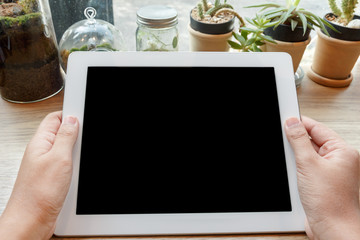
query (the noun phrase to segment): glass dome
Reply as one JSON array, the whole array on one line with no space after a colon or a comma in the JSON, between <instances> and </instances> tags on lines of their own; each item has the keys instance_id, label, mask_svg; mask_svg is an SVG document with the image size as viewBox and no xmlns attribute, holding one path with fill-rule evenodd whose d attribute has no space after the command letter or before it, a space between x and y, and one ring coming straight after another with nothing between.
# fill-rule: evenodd
<instances>
[{"instance_id":1,"label":"glass dome","mask_svg":"<svg viewBox=\"0 0 360 240\"><path fill-rule=\"evenodd\" d=\"M113 25L108 22L99 19L95 19L96 14L96 10L90 7L85 9L84 13L87 19L78 22L69 27L65 32L62 37L59 44L59 49L61 57L61 65L64 71L66 72L68 56L75 51L124 51L125 49L123 37L120 31Z\"/></svg>"}]
</instances>

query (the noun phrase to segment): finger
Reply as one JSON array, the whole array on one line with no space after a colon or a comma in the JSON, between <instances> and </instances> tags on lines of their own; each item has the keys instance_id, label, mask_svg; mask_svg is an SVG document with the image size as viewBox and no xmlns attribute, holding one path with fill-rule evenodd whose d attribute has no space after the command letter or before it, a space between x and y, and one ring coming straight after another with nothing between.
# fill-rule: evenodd
<instances>
[{"instance_id":1,"label":"finger","mask_svg":"<svg viewBox=\"0 0 360 240\"><path fill-rule=\"evenodd\" d=\"M317 155L315 150L312 144L307 131L305 127L302 123L298 118L290 118L286 121L285 130L288 140L292 147L297 161L299 163L313 159Z\"/></svg>"},{"instance_id":2,"label":"finger","mask_svg":"<svg viewBox=\"0 0 360 240\"><path fill-rule=\"evenodd\" d=\"M53 112L48 114L42 121L39 126L37 130L37 133L46 132L50 132L54 134L54 136L57 132L61 124L62 111L56 111L58 112Z\"/></svg>"},{"instance_id":3,"label":"finger","mask_svg":"<svg viewBox=\"0 0 360 240\"><path fill-rule=\"evenodd\" d=\"M37 155L41 155L50 151L53 146L54 141L61 124L61 120L62 112L60 111L58 112L54 112L49 114L43 119L38 128L35 134L32 139L29 143L27 148L30 148L32 152L36 153Z\"/></svg>"},{"instance_id":4,"label":"finger","mask_svg":"<svg viewBox=\"0 0 360 240\"><path fill-rule=\"evenodd\" d=\"M66 116L61 124L61 125L56 135L56 137L53 146L53 150L63 154L71 154L78 135L78 131L79 125L77 118L72 116Z\"/></svg>"},{"instance_id":5,"label":"finger","mask_svg":"<svg viewBox=\"0 0 360 240\"><path fill-rule=\"evenodd\" d=\"M302 121L307 131L311 137L313 142L319 147L323 145L327 142L333 140L341 140L340 136L334 131L329 128L323 124L312 119L304 116L302 116Z\"/></svg>"}]
</instances>

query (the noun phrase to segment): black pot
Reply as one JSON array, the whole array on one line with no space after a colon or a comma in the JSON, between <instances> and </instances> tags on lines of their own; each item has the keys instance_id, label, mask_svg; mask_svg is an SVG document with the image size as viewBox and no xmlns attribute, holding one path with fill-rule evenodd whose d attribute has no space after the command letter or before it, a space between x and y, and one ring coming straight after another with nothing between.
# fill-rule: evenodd
<instances>
[{"instance_id":1,"label":"black pot","mask_svg":"<svg viewBox=\"0 0 360 240\"><path fill-rule=\"evenodd\" d=\"M235 19L235 17L231 20L227 22L223 23L215 24L211 24L198 21L191 16L191 11L190 13L190 24L191 28L199 32L207 34L214 34L216 35L229 33L229 32L233 31Z\"/></svg>"},{"instance_id":2,"label":"black pot","mask_svg":"<svg viewBox=\"0 0 360 240\"><path fill-rule=\"evenodd\" d=\"M338 17L332 13L329 13L325 15L324 19L329 23L336 29L342 33L338 33L331 29L325 25L325 26L331 37L341 40L350 41L360 41L360 29L355 29L342 26L335 24L330 21L327 20L327 16L336 17ZM354 15L354 19L360 19L360 16Z\"/></svg>"},{"instance_id":3,"label":"black pot","mask_svg":"<svg viewBox=\"0 0 360 240\"><path fill-rule=\"evenodd\" d=\"M304 36L304 32L303 27L298 26L292 32L291 26L286 24L281 24L274 30L272 26L264 30L264 34L270 36L274 39L279 41L290 42L301 42L306 41L309 37L309 35L311 30L312 29L308 28L307 29Z\"/></svg>"}]
</instances>

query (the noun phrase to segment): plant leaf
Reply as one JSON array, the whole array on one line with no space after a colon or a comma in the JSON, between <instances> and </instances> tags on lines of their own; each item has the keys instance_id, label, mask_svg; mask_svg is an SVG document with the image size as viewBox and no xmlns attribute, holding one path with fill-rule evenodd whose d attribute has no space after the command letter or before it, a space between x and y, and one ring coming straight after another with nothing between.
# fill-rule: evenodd
<instances>
[{"instance_id":1,"label":"plant leaf","mask_svg":"<svg viewBox=\"0 0 360 240\"><path fill-rule=\"evenodd\" d=\"M228 43L231 47L231 48L240 50L241 48L242 50L242 46L239 44L233 41L229 40L228 39Z\"/></svg>"},{"instance_id":2,"label":"plant leaf","mask_svg":"<svg viewBox=\"0 0 360 240\"><path fill-rule=\"evenodd\" d=\"M303 35L305 35L307 29L308 23L307 24L307 19L303 13L299 12L298 11L298 15L302 23L303 29Z\"/></svg>"},{"instance_id":3,"label":"plant leaf","mask_svg":"<svg viewBox=\"0 0 360 240\"><path fill-rule=\"evenodd\" d=\"M244 36L244 39L248 39L247 38L249 34L249 32L244 30L243 29L240 33L243 38Z\"/></svg>"},{"instance_id":4,"label":"plant leaf","mask_svg":"<svg viewBox=\"0 0 360 240\"><path fill-rule=\"evenodd\" d=\"M271 14L265 16L270 19L274 19L281 16L283 13L284 12L278 12L276 13Z\"/></svg>"},{"instance_id":5,"label":"plant leaf","mask_svg":"<svg viewBox=\"0 0 360 240\"><path fill-rule=\"evenodd\" d=\"M247 40L245 45L247 46L251 45L256 41L256 37L252 37L254 38L251 38Z\"/></svg>"},{"instance_id":6,"label":"plant leaf","mask_svg":"<svg viewBox=\"0 0 360 240\"><path fill-rule=\"evenodd\" d=\"M292 16L292 12L296 9L296 6L290 6L290 7L286 13L282 14L282 16L280 18L278 23L275 27L275 28L281 24L285 23L288 19L289 18Z\"/></svg>"},{"instance_id":7,"label":"plant leaf","mask_svg":"<svg viewBox=\"0 0 360 240\"><path fill-rule=\"evenodd\" d=\"M261 30L249 28L247 27L241 27L240 30L249 31L247 32L255 33L255 34L259 32L263 32Z\"/></svg>"},{"instance_id":8,"label":"plant leaf","mask_svg":"<svg viewBox=\"0 0 360 240\"><path fill-rule=\"evenodd\" d=\"M254 52L262 52L262 51L259 47L258 48L255 44L252 49L253 49Z\"/></svg>"},{"instance_id":9,"label":"plant leaf","mask_svg":"<svg viewBox=\"0 0 360 240\"><path fill-rule=\"evenodd\" d=\"M278 24L278 22L276 21L272 22L270 22L263 25L264 28L272 27Z\"/></svg>"},{"instance_id":10,"label":"plant leaf","mask_svg":"<svg viewBox=\"0 0 360 240\"><path fill-rule=\"evenodd\" d=\"M297 21L293 19L291 19L291 28L293 32L298 24L298 21Z\"/></svg>"},{"instance_id":11,"label":"plant leaf","mask_svg":"<svg viewBox=\"0 0 360 240\"><path fill-rule=\"evenodd\" d=\"M270 15L281 12L288 10L284 7L280 7L282 8L277 8L266 11L262 13L264 15L268 17Z\"/></svg>"},{"instance_id":12,"label":"plant leaf","mask_svg":"<svg viewBox=\"0 0 360 240\"><path fill-rule=\"evenodd\" d=\"M261 35L258 36L259 38L265 41L266 41L276 44L276 41L271 38L273 37L269 37L271 36L261 34Z\"/></svg>"},{"instance_id":13,"label":"plant leaf","mask_svg":"<svg viewBox=\"0 0 360 240\"><path fill-rule=\"evenodd\" d=\"M254 8L263 7L262 11L266 9L271 7L275 7L276 8L281 7L281 5L274 3L264 3L266 4L254 5L246 6L243 8Z\"/></svg>"},{"instance_id":14,"label":"plant leaf","mask_svg":"<svg viewBox=\"0 0 360 240\"><path fill-rule=\"evenodd\" d=\"M233 31L233 35L237 41L238 40L240 43L240 44L244 46L246 42L246 39L241 35L234 32Z\"/></svg>"}]
</instances>

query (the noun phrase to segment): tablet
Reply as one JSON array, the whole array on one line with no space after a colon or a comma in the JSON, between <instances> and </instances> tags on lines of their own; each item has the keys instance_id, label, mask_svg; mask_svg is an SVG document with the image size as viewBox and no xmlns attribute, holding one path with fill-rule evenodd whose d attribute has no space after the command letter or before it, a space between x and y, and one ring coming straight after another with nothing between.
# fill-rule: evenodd
<instances>
[{"instance_id":1,"label":"tablet","mask_svg":"<svg viewBox=\"0 0 360 240\"><path fill-rule=\"evenodd\" d=\"M286 119L293 116L299 117L299 111L292 65L290 56L284 53L131 52L77 52L70 55L68 66L63 109L63 115L75 115L80 121L80 130L73 154L74 165L71 186L58 220L55 234L61 236L148 235L296 232L304 230L304 213L298 196L294 155L286 138L283 127Z\"/></svg>"}]
</instances>

